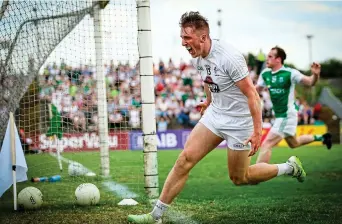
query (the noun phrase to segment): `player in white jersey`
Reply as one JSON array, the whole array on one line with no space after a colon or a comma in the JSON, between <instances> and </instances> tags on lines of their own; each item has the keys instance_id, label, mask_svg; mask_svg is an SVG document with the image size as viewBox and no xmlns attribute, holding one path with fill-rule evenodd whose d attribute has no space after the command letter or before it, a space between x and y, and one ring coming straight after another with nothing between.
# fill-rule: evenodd
<instances>
[{"instance_id":1,"label":"player in white jersey","mask_svg":"<svg viewBox=\"0 0 342 224\"><path fill-rule=\"evenodd\" d=\"M228 169L230 178L235 185L254 184L272 179L277 176L287 174L297 178L300 182L304 181L306 174L298 158L293 156L285 163L273 165L264 163L250 165L250 158L257 152L261 141L262 127L260 101L259 96L248 74L247 66L243 55L230 45L223 44L219 41L212 40L209 35L209 26L207 20L197 12L190 12L182 15L180 22L182 43L194 59L193 63L203 78L207 101L200 104L204 114L200 121L193 129L187 141L174 166L167 177L160 197L151 213L140 215L129 215L128 220L135 223L162 223L161 218L173 200L182 190L189 175L190 170L203 158L220 144L223 140L227 140L228 152Z\"/></svg>"},{"instance_id":2,"label":"player in white jersey","mask_svg":"<svg viewBox=\"0 0 342 224\"><path fill-rule=\"evenodd\" d=\"M326 145L329 150L332 147L331 134L327 133L323 135L303 135L296 138L296 131L298 120L294 94L295 88L295 84L299 83L306 86L314 86L319 79L320 73L320 65L316 63L313 63L311 68L312 76L306 76L302 74L296 69L284 67L283 64L286 57L285 51L279 47L273 47L269 53L267 59L267 68L261 72L256 87L259 91L264 88L268 89L270 94L276 119L270 131L262 144L256 163L269 162L271 158L272 148L285 138L286 141L291 148L295 148L316 141L321 141Z\"/></svg>"}]
</instances>

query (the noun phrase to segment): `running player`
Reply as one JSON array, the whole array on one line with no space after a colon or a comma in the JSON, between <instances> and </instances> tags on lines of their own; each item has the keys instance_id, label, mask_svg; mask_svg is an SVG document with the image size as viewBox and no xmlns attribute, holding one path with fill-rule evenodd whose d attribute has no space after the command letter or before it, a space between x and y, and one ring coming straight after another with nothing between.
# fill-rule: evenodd
<instances>
[{"instance_id":1,"label":"running player","mask_svg":"<svg viewBox=\"0 0 342 224\"><path fill-rule=\"evenodd\" d=\"M250 159L257 151L261 143L262 124L260 102L259 96L250 78L245 60L242 54L232 46L210 38L209 33L209 26L207 20L197 12L190 12L182 15L180 21L182 44L189 52L193 59L193 64L203 78L207 101L200 104L203 109L204 114L200 121L193 129L187 141L174 166L170 172L165 182L160 197L151 213L140 215L129 215L128 220L135 223L162 223L161 218L173 200L182 190L189 175L190 170L203 158L220 144L223 140L227 141L229 177L235 185L254 184L272 179L277 176L287 174L297 178L302 183L306 175L298 158L293 156L285 163L273 165L264 163L250 165Z\"/></svg>"},{"instance_id":2,"label":"running player","mask_svg":"<svg viewBox=\"0 0 342 224\"><path fill-rule=\"evenodd\" d=\"M281 47L276 46L269 52L266 63L267 67L260 75L256 87L259 91L264 88L268 89L270 94L276 119L271 129L266 138L263 142L258 156L257 163L269 163L272 152L272 148L285 138L286 141L290 148L296 148L303 145L308 144L314 141L322 141L329 150L332 147L331 134L327 133L323 135L303 135L296 138L296 131L298 120L294 94L295 88L295 84L298 83L307 86L314 86L319 79L320 75L321 67L319 63L313 63L311 67L312 76L306 76L302 74L297 70L292 68L284 67L284 62L286 58L286 53Z\"/></svg>"}]
</instances>

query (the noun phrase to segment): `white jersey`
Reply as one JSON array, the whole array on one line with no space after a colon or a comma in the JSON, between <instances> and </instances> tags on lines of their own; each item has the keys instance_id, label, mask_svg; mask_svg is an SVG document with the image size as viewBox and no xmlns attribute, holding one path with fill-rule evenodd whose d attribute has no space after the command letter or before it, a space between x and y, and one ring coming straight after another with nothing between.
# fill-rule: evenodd
<instances>
[{"instance_id":1,"label":"white jersey","mask_svg":"<svg viewBox=\"0 0 342 224\"><path fill-rule=\"evenodd\" d=\"M193 65L199 72L204 82L208 84L212 98L211 106L214 112L226 114L232 116L251 116L248 104L247 98L234 83L248 76L249 74L246 62L244 56L230 44L224 44L217 40L212 40L211 50L206 58L199 57L192 60Z\"/></svg>"}]
</instances>

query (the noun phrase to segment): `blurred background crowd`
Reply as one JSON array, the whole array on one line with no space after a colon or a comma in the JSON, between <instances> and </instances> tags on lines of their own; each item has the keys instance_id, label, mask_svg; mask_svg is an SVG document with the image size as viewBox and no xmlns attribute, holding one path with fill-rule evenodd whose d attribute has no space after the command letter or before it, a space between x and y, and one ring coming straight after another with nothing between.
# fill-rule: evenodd
<instances>
[{"instance_id":1,"label":"blurred background crowd","mask_svg":"<svg viewBox=\"0 0 342 224\"><path fill-rule=\"evenodd\" d=\"M77 67L71 67L64 63L59 64L53 63L44 69L43 75L39 76L40 87L39 98L53 103L58 109L63 117L64 125L69 125L80 131L93 130L97 129L98 116L97 111L96 78L95 68L86 65ZM162 61L154 65L154 74L157 130L164 131L168 129L189 128L194 127L201 117L199 109L197 106L199 102L204 101L206 97L203 88L203 83L195 68L189 63L181 62L177 67L170 58L166 63ZM133 66L121 64L117 65L111 64L105 65L106 77L107 103L108 117L110 128L126 128L130 129L141 128L141 106L140 83L138 71L138 66ZM298 116L298 124L314 124L318 122L316 115L320 109L320 104L310 107L305 99L297 97L296 103L299 107ZM263 120L266 127L271 125L274 120L272 109L272 104L267 90L260 93L263 111ZM254 66L249 65L249 73L255 84L259 74L265 65L265 56L261 53Z\"/></svg>"}]
</instances>

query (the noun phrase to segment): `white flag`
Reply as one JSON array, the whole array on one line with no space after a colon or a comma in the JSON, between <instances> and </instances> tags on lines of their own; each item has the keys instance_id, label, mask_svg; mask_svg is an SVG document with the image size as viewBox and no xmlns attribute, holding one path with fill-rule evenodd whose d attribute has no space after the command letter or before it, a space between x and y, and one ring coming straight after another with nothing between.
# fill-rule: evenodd
<instances>
[{"instance_id":1,"label":"white flag","mask_svg":"<svg viewBox=\"0 0 342 224\"><path fill-rule=\"evenodd\" d=\"M5 136L3 142L0 154L0 198L6 190L10 188L13 183L12 170L11 146L10 131L10 118L9 120ZM14 123L15 138L16 156L16 182L21 182L27 180L27 175L26 173L28 169L27 166L22 147L16 126Z\"/></svg>"}]
</instances>

